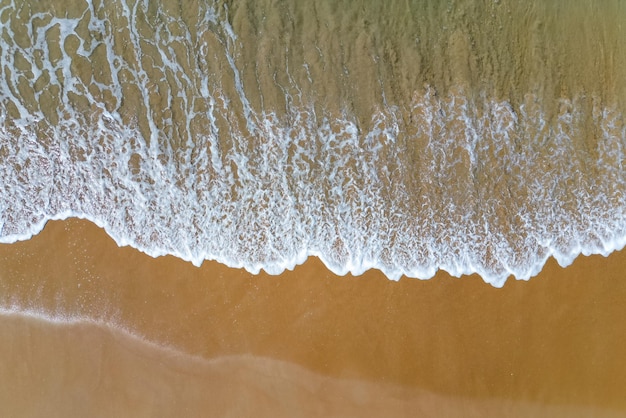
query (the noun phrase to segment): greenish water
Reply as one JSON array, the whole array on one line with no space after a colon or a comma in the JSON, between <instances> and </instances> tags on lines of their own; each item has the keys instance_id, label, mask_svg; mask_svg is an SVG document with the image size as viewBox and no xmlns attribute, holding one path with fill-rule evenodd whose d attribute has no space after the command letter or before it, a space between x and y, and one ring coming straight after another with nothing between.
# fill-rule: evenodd
<instances>
[{"instance_id":1,"label":"greenish water","mask_svg":"<svg viewBox=\"0 0 626 418\"><path fill-rule=\"evenodd\" d=\"M207 258L252 271L279 273L315 254L337 274L379 268L394 280L403 275L428 279L439 268L456 275L475 272L498 287L511 275L524 280L537 273L551 254L565 265L581 253L608 253L626 244L625 158L626 130L624 123L626 7L622 1L317 1L187 1L0 1L0 171L4 184L0 192L0 234L3 243L27 238L40 231L46 220L74 216L89 218L103 227L120 244L130 244L152 255L173 254L198 264Z\"/></svg>"}]
</instances>

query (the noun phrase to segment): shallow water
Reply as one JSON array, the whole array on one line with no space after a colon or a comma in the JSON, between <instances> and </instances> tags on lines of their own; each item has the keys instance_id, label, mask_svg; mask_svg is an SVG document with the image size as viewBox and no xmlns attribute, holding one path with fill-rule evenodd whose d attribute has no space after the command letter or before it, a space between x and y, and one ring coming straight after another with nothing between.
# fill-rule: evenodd
<instances>
[{"instance_id":1,"label":"shallow water","mask_svg":"<svg viewBox=\"0 0 626 418\"><path fill-rule=\"evenodd\" d=\"M439 268L456 275L477 272L489 283L500 287L510 275L524 280L538 273L551 254L564 266L582 252L608 254L626 244L625 158L626 132L624 113L626 54L622 45L626 7L623 2L410 1L406 2L325 1L155 2L150 1L0 1L0 173L5 184L0 193L0 232L2 243L26 239L39 232L47 220L73 216L92 219L122 245L129 244L151 255L172 254L199 264L206 258L257 273L261 268L275 275L315 254L335 273L360 273L375 267L394 280L403 275L429 279Z\"/></svg>"},{"instance_id":2,"label":"shallow water","mask_svg":"<svg viewBox=\"0 0 626 418\"><path fill-rule=\"evenodd\" d=\"M45 320L19 316L0 319L0 331L11 338L0 341L0 369L6 375L19 374L20 380L0 379L0 398L3 402L3 411L9 416L36 416L59 417L73 416L164 417L180 415L181 411L193 416L228 416L237 415L271 417L346 417L413 416L417 411L426 416L496 417L505 415L509 417L624 417L620 410L604 407L573 405L553 405L538 401L490 398L486 399L447 395L386 383L331 377L319 374L292 363L250 355L226 356L209 360L191 357L172 352L110 329L92 324L49 324ZM28 361L28 372L14 362L6 361L18 355ZM61 364L66 373L57 373Z\"/></svg>"}]
</instances>

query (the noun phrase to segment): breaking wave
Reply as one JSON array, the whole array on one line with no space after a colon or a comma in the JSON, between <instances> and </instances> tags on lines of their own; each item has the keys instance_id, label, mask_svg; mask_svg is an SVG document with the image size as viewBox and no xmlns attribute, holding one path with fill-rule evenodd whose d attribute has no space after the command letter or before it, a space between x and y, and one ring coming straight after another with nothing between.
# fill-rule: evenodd
<instances>
[{"instance_id":1,"label":"breaking wave","mask_svg":"<svg viewBox=\"0 0 626 418\"><path fill-rule=\"evenodd\" d=\"M289 61L274 72L274 84L265 85L260 74L252 84L240 66L246 45L225 5L215 3L200 11L194 20L149 7L148 2L115 2L116 8L88 3L78 16L39 12L6 1L0 2L0 104L0 242L24 240L39 232L47 220L74 217L87 218L105 229L121 245L130 245L153 256L171 254L197 264L210 259L256 273L261 269L276 275L316 255L336 274L358 274L375 267L396 281L403 275L428 279L440 268L456 276L477 273L494 286L502 286L510 275L525 280L538 273L550 255L565 266L580 254L607 254L626 245L625 152L626 128L621 110L599 95L577 93L557 99L549 107L541 96L530 91L517 101L501 99L487 89L472 89L459 80L446 89L424 82L400 99L390 100L381 86L379 102L363 111L344 100L339 107L325 101L311 88L317 84L313 61L300 63L299 77L290 71ZM20 24L29 29L18 36Z\"/></svg>"}]
</instances>

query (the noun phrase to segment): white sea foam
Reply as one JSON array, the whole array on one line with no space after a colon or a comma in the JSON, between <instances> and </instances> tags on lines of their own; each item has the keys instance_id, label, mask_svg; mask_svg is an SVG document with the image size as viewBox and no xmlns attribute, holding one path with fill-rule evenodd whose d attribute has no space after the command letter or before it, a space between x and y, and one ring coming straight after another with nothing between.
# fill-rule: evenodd
<instances>
[{"instance_id":1,"label":"white sea foam","mask_svg":"<svg viewBox=\"0 0 626 418\"><path fill-rule=\"evenodd\" d=\"M119 245L130 245L153 256L171 254L199 265L207 258L256 273L263 269L275 275L316 255L336 274L358 274L375 267L396 281L403 275L428 279L440 268L456 276L477 272L493 286L501 286L509 275L525 280L538 273L550 255L565 266L580 254L607 254L626 245L625 159L626 131L620 112L594 99L592 117L597 143L592 145L580 142L585 117L576 98L562 101L557 117L551 119L532 94L519 107L484 96L469 100L461 90L439 97L431 87L417 88L410 107L387 106L374 112L367 130L350 114L316 110L314 104L285 90L286 114L253 109L235 61L239 41L223 10L208 9L198 24L197 40L216 32L232 78L214 80L199 68L209 68L216 57L201 40L194 41L181 22L162 14L163 25L154 29L155 39L143 39L138 31L128 30L126 39L136 62L117 55L111 22L92 9L76 19L34 15L45 23L29 35L31 46L19 45L6 24L1 30L5 40L0 45L0 175L4 182L0 197L0 242L24 240L41 231L47 219L87 218L105 229ZM72 57L64 50L61 59L53 60L45 36L51 28L58 27L62 46L88 16L93 42L80 41L76 55L90 57L99 46L105 48L110 82L86 81L72 73ZM44 72L58 89L58 109L46 109L41 100L43 92L32 87L36 105L20 95L20 83L36 81ZM138 119L146 119L148 133L125 120L120 110L126 98L124 77L139 88ZM155 83L167 79L168 88L158 93L169 103L180 99L182 120L160 111L150 102ZM149 74L141 59L146 42L159 51L158 80ZM132 23L145 3L121 4L118 17ZM181 50L198 57L190 73L177 57ZM110 94L113 104L106 105L89 88L89 83ZM92 106L88 112L79 108L72 95L83 97ZM173 36L167 25L176 25L183 33ZM18 56L31 68L19 71ZM223 91L229 82L235 93L230 97ZM0 16L16 6L6 2ZM12 116L9 104L18 111Z\"/></svg>"}]
</instances>

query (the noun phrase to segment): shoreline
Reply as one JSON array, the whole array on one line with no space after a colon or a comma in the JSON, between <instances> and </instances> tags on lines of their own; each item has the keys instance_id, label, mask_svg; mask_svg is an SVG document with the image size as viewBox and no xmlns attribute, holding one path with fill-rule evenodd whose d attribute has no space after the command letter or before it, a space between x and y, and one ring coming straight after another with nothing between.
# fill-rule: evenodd
<instances>
[{"instance_id":1,"label":"shoreline","mask_svg":"<svg viewBox=\"0 0 626 418\"><path fill-rule=\"evenodd\" d=\"M234 270L239 270L254 276L260 275L277 276L291 272L307 264L321 264L331 274L338 277L350 276L357 277L367 274L382 275L390 281L397 282L401 280L413 280L428 281L442 276L458 279L473 276L480 277L484 283L495 288L503 288L509 281L527 282L542 274L543 269L550 263L556 263L562 268L567 268L579 258L601 256L606 258L614 253L623 251L626 247L626 236L615 240L609 243L601 242L603 249L599 251L580 247L576 255L563 253L557 254L554 249L550 248L550 254L526 271L530 271L529 276L519 278L512 272L503 280L484 277L477 271L455 273L443 267L429 269L429 277L410 276L405 273L391 276L374 263L369 262L355 271L353 267L344 267L345 271L336 272L322 256L316 252L310 252L304 256L300 255L289 263L282 266L282 271L276 273L270 272L260 265L255 269L250 269L243 264L234 265L215 259L200 259L187 257L180 253L171 253L161 249L151 250L145 248L124 238L119 238L114 234L110 232L111 228L101 221L88 215L64 212L40 221L26 234L12 235L0 238L0 245L9 245L30 240L40 234L49 222L87 222L99 228L120 248L127 247L151 258L156 259L164 257L172 257L200 269L205 263L218 264L223 267Z\"/></svg>"}]
</instances>

